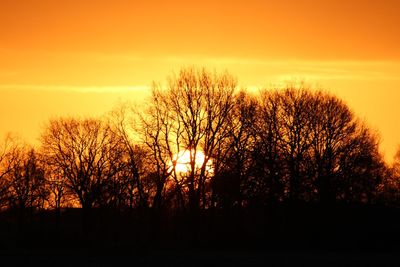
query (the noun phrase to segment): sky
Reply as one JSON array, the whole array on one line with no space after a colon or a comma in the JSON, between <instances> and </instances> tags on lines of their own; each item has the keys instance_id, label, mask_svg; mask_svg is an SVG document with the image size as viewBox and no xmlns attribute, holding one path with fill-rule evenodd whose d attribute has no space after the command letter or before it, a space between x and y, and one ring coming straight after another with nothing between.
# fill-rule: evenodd
<instances>
[{"instance_id":1,"label":"sky","mask_svg":"<svg viewBox=\"0 0 400 267\"><path fill-rule=\"evenodd\" d=\"M220 71L227 70L238 78L239 86L250 88L266 88L280 86L290 81L298 80L334 93L345 100L356 114L381 135L381 151L390 162L400 143L400 15L400 1L388 0L337 0L333 1L319 0L216 0L178 1L145 0L139 1L105 0L0 0L0 136L10 131L17 133L29 142L37 144L42 128L49 119L58 116L100 116L125 100L142 103L149 92L149 87L153 81L164 82L167 76L186 66L198 66Z\"/></svg>"}]
</instances>

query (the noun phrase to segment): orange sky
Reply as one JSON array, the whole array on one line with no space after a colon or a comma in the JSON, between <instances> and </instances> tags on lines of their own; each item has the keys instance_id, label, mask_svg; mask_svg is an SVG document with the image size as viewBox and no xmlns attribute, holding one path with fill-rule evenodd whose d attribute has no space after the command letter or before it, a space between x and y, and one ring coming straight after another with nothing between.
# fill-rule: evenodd
<instances>
[{"instance_id":1,"label":"orange sky","mask_svg":"<svg viewBox=\"0 0 400 267\"><path fill-rule=\"evenodd\" d=\"M99 115L111 109L117 101L129 99L140 103L148 91L147 87L153 80L164 81L167 75L183 66L197 65L219 70L228 70L238 77L241 86L255 88L281 84L288 80L299 79L334 92L346 100L356 113L382 134L382 149L390 161L400 141L400 38L400 1L347 0L333 1L290 0L278 1L236 0L168 1L144 0L140 1L28 0L0 0L0 134L15 131L32 143L39 135L41 125L50 117L58 115Z\"/></svg>"}]
</instances>

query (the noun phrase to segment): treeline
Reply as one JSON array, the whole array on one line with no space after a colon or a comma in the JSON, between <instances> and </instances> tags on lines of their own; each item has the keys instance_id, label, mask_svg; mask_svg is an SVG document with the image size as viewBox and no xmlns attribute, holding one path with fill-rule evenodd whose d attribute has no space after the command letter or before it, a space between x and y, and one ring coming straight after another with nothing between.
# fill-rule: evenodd
<instances>
[{"instance_id":1,"label":"treeline","mask_svg":"<svg viewBox=\"0 0 400 267\"><path fill-rule=\"evenodd\" d=\"M7 137L2 146L0 157L0 203L2 210L27 210L34 211L46 209L58 210L68 207L81 207L85 210L96 208L108 208L120 210L141 209L192 211L260 207L284 203L312 203L331 206L336 203L396 206L400 206L400 162L399 157L391 168L386 165L379 151L378 136L353 114L345 102L326 92L310 90L303 86L291 86L278 90L261 90L257 95L237 88L237 80L227 73L212 73L204 69L184 68L176 75L169 77L166 88L153 83L151 98L139 109L127 106L120 106L102 118L62 118L50 120L42 130L40 146L33 148L12 137Z\"/></svg>"}]
</instances>

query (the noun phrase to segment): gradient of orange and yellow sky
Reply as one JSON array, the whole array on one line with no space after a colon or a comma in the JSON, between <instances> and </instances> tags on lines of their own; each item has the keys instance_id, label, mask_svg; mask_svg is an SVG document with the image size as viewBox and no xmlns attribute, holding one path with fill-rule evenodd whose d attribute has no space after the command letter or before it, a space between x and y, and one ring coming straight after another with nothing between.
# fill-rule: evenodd
<instances>
[{"instance_id":1,"label":"gradient of orange and yellow sky","mask_svg":"<svg viewBox=\"0 0 400 267\"><path fill-rule=\"evenodd\" d=\"M382 139L382 149L388 160L392 158L400 141L400 21L400 1L388 0L340 0L334 1L312 0L285 0L281 1L255 0L148 1L98 0L0 0L0 133L4 135L8 131L17 132L33 144L39 135L41 126L48 118L61 115L99 115L110 110L119 100L143 101L153 80L164 81L167 75L183 66L197 65L219 70L227 70L238 77L240 86L255 88L282 84L293 79L304 80L313 85L327 89L344 98L358 115L380 132Z\"/></svg>"}]
</instances>

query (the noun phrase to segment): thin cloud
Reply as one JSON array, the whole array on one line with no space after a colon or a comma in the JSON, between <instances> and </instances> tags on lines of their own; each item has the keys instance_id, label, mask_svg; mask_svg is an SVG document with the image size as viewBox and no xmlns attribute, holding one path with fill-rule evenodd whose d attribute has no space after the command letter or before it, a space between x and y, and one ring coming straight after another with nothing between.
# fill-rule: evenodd
<instances>
[{"instance_id":1,"label":"thin cloud","mask_svg":"<svg viewBox=\"0 0 400 267\"><path fill-rule=\"evenodd\" d=\"M59 91L70 92L93 93L123 93L142 92L146 92L149 88L149 86L140 85L130 86L81 86L59 85L45 85L23 84L0 84L0 90L10 89L17 90L25 90L48 91L54 91L61 92Z\"/></svg>"}]
</instances>

